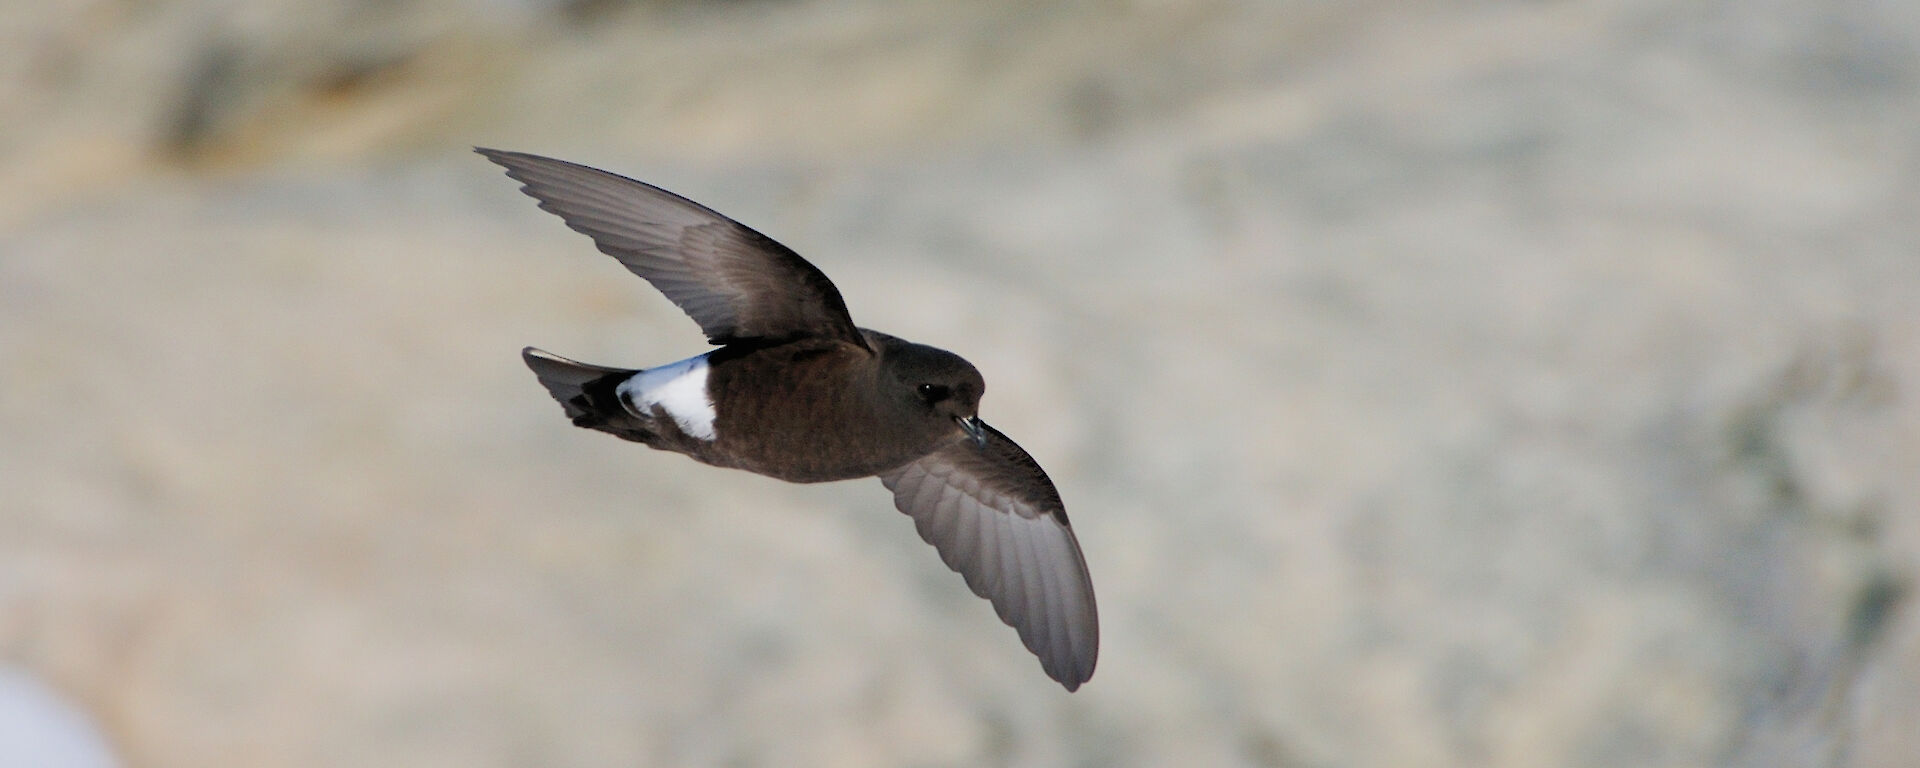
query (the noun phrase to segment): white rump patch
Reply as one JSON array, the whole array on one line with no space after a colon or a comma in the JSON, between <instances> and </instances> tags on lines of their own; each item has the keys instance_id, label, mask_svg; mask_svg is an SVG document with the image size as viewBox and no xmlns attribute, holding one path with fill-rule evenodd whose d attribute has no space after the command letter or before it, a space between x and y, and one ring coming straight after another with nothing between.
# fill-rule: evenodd
<instances>
[{"instance_id":1,"label":"white rump patch","mask_svg":"<svg viewBox=\"0 0 1920 768\"><path fill-rule=\"evenodd\" d=\"M653 406L658 405L668 413L685 433L704 440L713 440L716 435L715 426L716 412L707 388L709 365L705 354L689 359L641 371L620 384L616 390L623 402L643 416L651 416Z\"/></svg>"}]
</instances>

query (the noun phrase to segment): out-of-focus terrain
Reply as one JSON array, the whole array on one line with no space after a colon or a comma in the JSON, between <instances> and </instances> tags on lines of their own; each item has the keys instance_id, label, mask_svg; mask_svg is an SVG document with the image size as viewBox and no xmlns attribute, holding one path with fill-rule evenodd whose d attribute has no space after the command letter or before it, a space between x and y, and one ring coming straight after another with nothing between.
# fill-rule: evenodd
<instances>
[{"instance_id":1,"label":"out-of-focus terrain","mask_svg":"<svg viewBox=\"0 0 1920 768\"><path fill-rule=\"evenodd\" d=\"M128 767L254 766L1912 766L1920 746L1920 140L1920 5L1893 2L1027 3L49 0L9 6L0 25L0 662L31 671L95 717ZM1063 694L869 481L802 487L702 466L570 427L516 358L527 343L590 361L644 367L704 350L694 324L467 151L474 144L551 154L653 181L735 216L804 253L837 281L859 323L961 352L990 380L984 415L1040 457L1066 497L1099 589L1105 641L1099 672L1079 694Z\"/></svg>"}]
</instances>

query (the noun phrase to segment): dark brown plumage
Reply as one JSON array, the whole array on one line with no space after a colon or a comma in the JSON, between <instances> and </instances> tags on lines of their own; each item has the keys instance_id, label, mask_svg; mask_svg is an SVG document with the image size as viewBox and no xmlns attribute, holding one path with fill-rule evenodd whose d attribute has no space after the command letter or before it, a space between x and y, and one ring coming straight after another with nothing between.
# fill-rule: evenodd
<instances>
[{"instance_id":1,"label":"dark brown plumage","mask_svg":"<svg viewBox=\"0 0 1920 768\"><path fill-rule=\"evenodd\" d=\"M1016 631L1050 676L1073 691L1091 676L1098 656L1098 622L1090 579L1058 494L1047 476L1025 451L977 417L985 382L971 364L952 353L855 326L837 290L824 274L788 248L703 206L638 181L579 165L527 154L478 149L523 184L523 191L659 290L696 321L718 349L677 363L641 370L585 365L530 348L522 356L575 424L705 462L796 482L815 482L879 476L923 537Z\"/></svg>"}]
</instances>

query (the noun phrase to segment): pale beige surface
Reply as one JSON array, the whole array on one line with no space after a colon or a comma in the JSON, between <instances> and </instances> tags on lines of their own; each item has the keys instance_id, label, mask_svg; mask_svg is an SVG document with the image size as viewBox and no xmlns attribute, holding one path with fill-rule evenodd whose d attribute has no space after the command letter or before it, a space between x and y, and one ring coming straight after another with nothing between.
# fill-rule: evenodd
<instances>
[{"instance_id":1,"label":"pale beige surface","mask_svg":"<svg viewBox=\"0 0 1920 768\"><path fill-rule=\"evenodd\" d=\"M130 766L1135 765L1434 766L1909 766L1920 752L1920 623L1910 597L1920 545L1920 11L1902 3L1131 3L757 3L647 6L502 0L159 2L56 0L7 9L0 43L0 660L34 669L99 716ZM702 350L694 325L465 149L474 143L551 154L645 177L738 217L803 252L838 282L858 322L966 354L989 378L985 415L1036 454L1062 487L1097 582L1106 642L1099 672L1079 694L1065 695L915 535L876 481L801 487L708 468L569 427L515 357L525 343L595 362L649 366Z\"/></svg>"}]
</instances>

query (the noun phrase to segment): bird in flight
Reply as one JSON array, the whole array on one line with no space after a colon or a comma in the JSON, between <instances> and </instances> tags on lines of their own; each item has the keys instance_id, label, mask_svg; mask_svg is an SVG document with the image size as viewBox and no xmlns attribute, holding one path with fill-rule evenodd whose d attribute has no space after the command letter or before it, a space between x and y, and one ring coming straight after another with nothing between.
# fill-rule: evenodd
<instances>
[{"instance_id":1,"label":"bird in flight","mask_svg":"<svg viewBox=\"0 0 1920 768\"><path fill-rule=\"evenodd\" d=\"M574 424L716 465L803 484L877 476L945 562L1013 628L1050 677L1072 692L1091 677L1098 654L1098 621L1090 577L1061 500L1049 477L1025 451L977 415L985 380L959 355L854 325L839 291L821 271L787 247L700 204L642 182L582 165L529 154L477 148L550 212L661 292L695 321L716 348L681 361L646 369L625 369L576 362L529 347L522 357Z\"/></svg>"}]
</instances>

